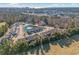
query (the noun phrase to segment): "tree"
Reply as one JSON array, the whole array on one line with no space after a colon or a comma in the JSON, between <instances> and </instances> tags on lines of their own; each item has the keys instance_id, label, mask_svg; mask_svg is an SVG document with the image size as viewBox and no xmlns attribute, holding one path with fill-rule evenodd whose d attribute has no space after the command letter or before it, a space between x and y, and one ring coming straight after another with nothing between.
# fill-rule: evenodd
<instances>
[{"instance_id":1,"label":"tree","mask_svg":"<svg viewBox=\"0 0 79 59\"><path fill-rule=\"evenodd\" d=\"M46 16L41 16L40 19L45 22L46 25L48 25L48 21Z\"/></svg>"},{"instance_id":2,"label":"tree","mask_svg":"<svg viewBox=\"0 0 79 59\"><path fill-rule=\"evenodd\" d=\"M2 44L0 46L0 54L5 54L3 55L7 54L11 54L12 53L11 50L12 50L11 47L11 41L6 39L7 40L4 40Z\"/></svg>"},{"instance_id":3,"label":"tree","mask_svg":"<svg viewBox=\"0 0 79 59\"><path fill-rule=\"evenodd\" d=\"M25 39L22 39L18 40L14 46L11 48L14 49L15 54L26 54L27 51L29 46L28 45L27 41Z\"/></svg>"},{"instance_id":4,"label":"tree","mask_svg":"<svg viewBox=\"0 0 79 59\"><path fill-rule=\"evenodd\" d=\"M35 21L34 16L29 17L32 19L30 19L32 24L35 24Z\"/></svg>"},{"instance_id":5,"label":"tree","mask_svg":"<svg viewBox=\"0 0 79 59\"><path fill-rule=\"evenodd\" d=\"M0 46L0 54L6 54L4 55L10 54L8 55L15 54L26 54L27 53L28 45L26 40L20 40L15 43L17 44L12 44L14 43L10 40L6 39L7 40L4 40L2 44Z\"/></svg>"}]
</instances>

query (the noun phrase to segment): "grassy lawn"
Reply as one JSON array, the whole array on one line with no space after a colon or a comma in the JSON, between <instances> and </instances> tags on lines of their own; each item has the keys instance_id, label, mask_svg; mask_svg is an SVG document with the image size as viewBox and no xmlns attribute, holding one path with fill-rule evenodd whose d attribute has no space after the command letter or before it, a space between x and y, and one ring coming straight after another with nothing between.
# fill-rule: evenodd
<instances>
[{"instance_id":1,"label":"grassy lawn","mask_svg":"<svg viewBox=\"0 0 79 59\"><path fill-rule=\"evenodd\" d=\"M8 28L8 26L6 22L1 22L0 25L0 37L4 35Z\"/></svg>"},{"instance_id":2,"label":"grassy lawn","mask_svg":"<svg viewBox=\"0 0 79 59\"><path fill-rule=\"evenodd\" d=\"M6 25L6 22L1 22L0 25L1 28L3 25Z\"/></svg>"}]
</instances>

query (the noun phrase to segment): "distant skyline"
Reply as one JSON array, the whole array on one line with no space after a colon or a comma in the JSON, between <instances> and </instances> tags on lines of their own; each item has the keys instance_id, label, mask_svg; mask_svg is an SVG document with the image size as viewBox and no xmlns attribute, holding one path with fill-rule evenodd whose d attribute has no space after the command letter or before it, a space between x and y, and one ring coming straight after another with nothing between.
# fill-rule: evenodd
<instances>
[{"instance_id":1,"label":"distant skyline","mask_svg":"<svg viewBox=\"0 0 79 59\"><path fill-rule=\"evenodd\" d=\"M53 7L79 7L79 3L0 3L0 7L20 7L18 8L22 7L26 7L35 8L40 8Z\"/></svg>"}]
</instances>

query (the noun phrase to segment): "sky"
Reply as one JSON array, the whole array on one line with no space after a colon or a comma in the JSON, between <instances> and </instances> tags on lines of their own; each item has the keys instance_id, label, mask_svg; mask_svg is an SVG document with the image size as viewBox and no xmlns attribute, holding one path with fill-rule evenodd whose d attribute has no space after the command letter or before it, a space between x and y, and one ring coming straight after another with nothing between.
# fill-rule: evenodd
<instances>
[{"instance_id":1,"label":"sky","mask_svg":"<svg viewBox=\"0 0 79 59\"><path fill-rule=\"evenodd\" d=\"M79 7L79 3L0 3L0 7L26 7L35 8L39 8L52 7Z\"/></svg>"}]
</instances>

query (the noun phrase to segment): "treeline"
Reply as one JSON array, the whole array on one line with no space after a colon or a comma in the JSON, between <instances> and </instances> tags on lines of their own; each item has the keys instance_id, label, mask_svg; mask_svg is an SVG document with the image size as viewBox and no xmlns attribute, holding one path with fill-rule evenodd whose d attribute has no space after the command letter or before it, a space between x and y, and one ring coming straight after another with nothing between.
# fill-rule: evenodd
<instances>
[{"instance_id":1,"label":"treeline","mask_svg":"<svg viewBox=\"0 0 79 59\"><path fill-rule=\"evenodd\" d=\"M26 22L34 24L39 20L46 21L48 22L48 18L47 20L48 16L40 15L42 16L34 15L24 14L18 13L14 14L16 13L12 14L13 13L7 13L5 14L0 14L0 22L6 22L10 25L11 25L17 22Z\"/></svg>"},{"instance_id":2,"label":"treeline","mask_svg":"<svg viewBox=\"0 0 79 59\"><path fill-rule=\"evenodd\" d=\"M48 36L44 36L38 35L37 38L36 36L34 40L28 41L28 39L21 39L17 41L16 40L16 44L15 42L14 44L12 40L5 39L7 40L3 40L3 43L1 43L0 48L0 54L6 54L4 55L9 54L9 55L13 54L11 55L16 54L27 54L28 50L40 45L47 44L45 43L50 43L52 40L53 42L57 40L62 40L60 39L65 40L63 39L69 40L69 38L77 34L79 34L79 28L70 28L64 31L65 32L58 31L53 34L52 33L47 35Z\"/></svg>"},{"instance_id":3,"label":"treeline","mask_svg":"<svg viewBox=\"0 0 79 59\"><path fill-rule=\"evenodd\" d=\"M0 22L5 22L10 26L15 23L18 22L27 22L33 24L37 23L39 21L44 21L45 22L47 26L52 26L56 28L66 29L70 28L79 27L79 19L78 21L79 17L75 16L70 16L66 18L65 16L60 17L62 16L51 16L39 14L27 14L15 13L17 14L13 13L3 13L5 14L0 14ZM1 33L1 35L2 35L2 34Z\"/></svg>"},{"instance_id":4,"label":"treeline","mask_svg":"<svg viewBox=\"0 0 79 59\"><path fill-rule=\"evenodd\" d=\"M71 28L75 26L78 26L79 28L79 19L78 21L79 17L77 16L72 16L74 15L68 16L52 16L40 14L29 14L15 13L17 14L13 13L15 14L9 13L5 13L7 14L0 14L0 22L7 22L10 26L15 23L18 22L26 22L34 24L38 22L39 21L43 21L49 26L58 27L64 29L62 28L67 28L65 29L70 28Z\"/></svg>"}]
</instances>

